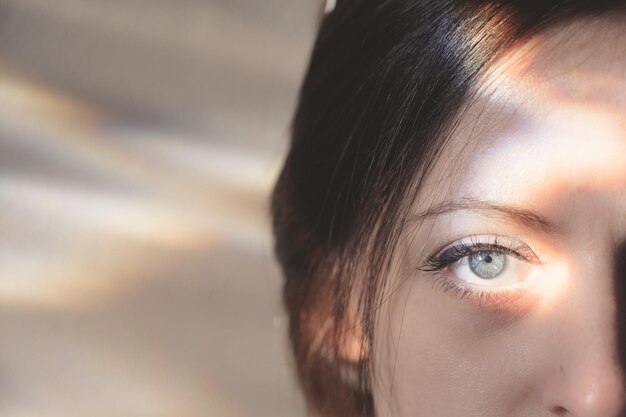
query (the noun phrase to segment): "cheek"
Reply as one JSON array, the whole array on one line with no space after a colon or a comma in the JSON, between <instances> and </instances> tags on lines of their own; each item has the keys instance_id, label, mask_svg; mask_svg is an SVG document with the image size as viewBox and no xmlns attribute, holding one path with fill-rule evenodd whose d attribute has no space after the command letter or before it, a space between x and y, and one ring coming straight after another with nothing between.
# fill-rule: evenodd
<instances>
[{"instance_id":1,"label":"cheek","mask_svg":"<svg viewBox=\"0 0 626 417\"><path fill-rule=\"evenodd\" d=\"M449 294L435 290L426 280L414 279L399 289L389 303L379 322L375 365L377 383L373 386L378 415L411 416L430 416L435 415L458 416L475 415L490 416L515 415L541 379L549 360L542 346L549 329L530 317L503 317L497 313L480 310Z\"/></svg>"}]
</instances>

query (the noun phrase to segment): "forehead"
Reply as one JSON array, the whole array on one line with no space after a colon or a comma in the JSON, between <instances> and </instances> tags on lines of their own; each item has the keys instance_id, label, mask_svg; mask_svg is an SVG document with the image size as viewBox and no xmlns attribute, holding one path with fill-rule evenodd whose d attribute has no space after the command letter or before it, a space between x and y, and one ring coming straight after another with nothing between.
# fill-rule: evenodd
<instances>
[{"instance_id":1,"label":"forehead","mask_svg":"<svg viewBox=\"0 0 626 417\"><path fill-rule=\"evenodd\" d=\"M521 46L512 49L495 63L479 83L474 99L462 116L460 123L430 177L430 192L436 192L434 199L475 196L485 199L514 204L527 205L555 191L594 189L626 189L626 22L620 17L578 21L540 33Z\"/></svg>"}]
</instances>

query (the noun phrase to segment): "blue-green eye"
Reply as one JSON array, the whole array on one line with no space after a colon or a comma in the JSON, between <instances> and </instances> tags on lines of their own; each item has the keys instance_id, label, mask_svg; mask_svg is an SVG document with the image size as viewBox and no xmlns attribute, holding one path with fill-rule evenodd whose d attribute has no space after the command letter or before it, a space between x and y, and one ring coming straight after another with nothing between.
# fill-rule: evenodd
<instances>
[{"instance_id":1,"label":"blue-green eye","mask_svg":"<svg viewBox=\"0 0 626 417\"><path fill-rule=\"evenodd\" d=\"M505 287L525 281L532 270L533 265L517 256L512 255L506 252L511 250L503 247L498 248L490 248L475 250L461 257L449 266L451 272L460 280L470 284L485 287Z\"/></svg>"},{"instance_id":2,"label":"blue-green eye","mask_svg":"<svg viewBox=\"0 0 626 417\"><path fill-rule=\"evenodd\" d=\"M503 252L489 251L481 251L470 254L468 258L469 266L472 272L481 279L494 279L502 273L506 267L506 256Z\"/></svg>"},{"instance_id":3,"label":"blue-green eye","mask_svg":"<svg viewBox=\"0 0 626 417\"><path fill-rule=\"evenodd\" d=\"M418 269L432 272L448 270L458 282L462 282L478 287L503 288L526 281L536 265L540 263L537 256L528 245L514 238L494 235L484 235L480 236L472 236L452 243L437 253L428 257L425 265Z\"/></svg>"}]
</instances>

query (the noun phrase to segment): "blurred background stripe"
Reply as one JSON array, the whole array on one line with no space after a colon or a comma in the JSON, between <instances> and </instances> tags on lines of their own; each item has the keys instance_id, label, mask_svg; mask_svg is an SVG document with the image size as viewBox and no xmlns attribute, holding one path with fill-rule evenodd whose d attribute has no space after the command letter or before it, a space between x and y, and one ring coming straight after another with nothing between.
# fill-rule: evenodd
<instances>
[{"instance_id":1,"label":"blurred background stripe","mask_svg":"<svg viewBox=\"0 0 626 417\"><path fill-rule=\"evenodd\" d=\"M286 346L284 316L280 303L280 276L272 257L267 198L285 152L289 121L323 4L315 0L256 0L0 0L0 306L0 414L7 416L296 416L304 414Z\"/></svg>"}]
</instances>

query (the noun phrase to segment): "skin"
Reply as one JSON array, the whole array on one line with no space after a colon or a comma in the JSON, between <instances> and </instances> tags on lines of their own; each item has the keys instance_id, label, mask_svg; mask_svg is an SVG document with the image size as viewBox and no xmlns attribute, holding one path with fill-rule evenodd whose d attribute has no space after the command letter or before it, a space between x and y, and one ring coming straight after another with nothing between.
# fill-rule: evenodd
<instances>
[{"instance_id":1,"label":"skin","mask_svg":"<svg viewBox=\"0 0 626 417\"><path fill-rule=\"evenodd\" d=\"M616 269L616 250L626 239L626 25L623 18L600 18L571 23L540 33L524 45L507 53L480 81L476 101L468 109L420 193L395 260L388 290L390 297L377 320L373 357L373 391L377 417L462 416L554 416L603 417L621 416L625 409L624 378L618 343L618 303L626 303L616 292ZM478 235L522 242L538 257L534 264L522 261L519 283L490 287L490 295L480 297L442 284L451 280L462 287L465 283L449 267L439 272L420 271L427 257L459 239ZM438 211L447 202L457 202Z\"/></svg>"}]
</instances>

